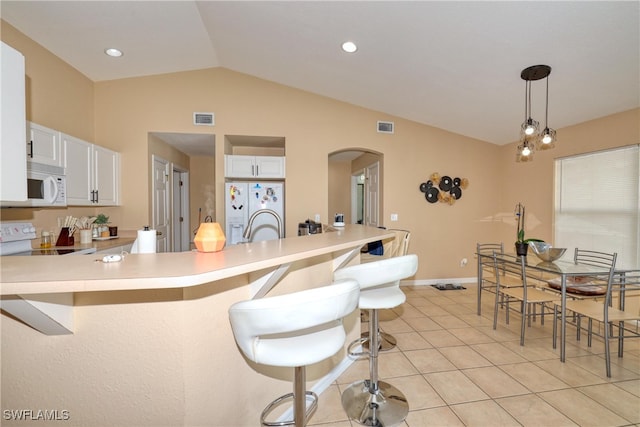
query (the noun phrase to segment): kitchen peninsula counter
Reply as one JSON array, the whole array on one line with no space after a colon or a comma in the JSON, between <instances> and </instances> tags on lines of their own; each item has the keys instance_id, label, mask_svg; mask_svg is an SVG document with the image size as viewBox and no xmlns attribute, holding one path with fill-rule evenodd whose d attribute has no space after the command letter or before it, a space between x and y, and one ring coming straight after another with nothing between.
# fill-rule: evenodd
<instances>
[{"instance_id":1,"label":"kitchen peninsula counter","mask_svg":"<svg viewBox=\"0 0 640 427\"><path fill-rule=\"evenodd\" d=\"M329 285L336 269L359 262L360 247L368 242L390 238L394 233L371 227L352 225L334 232L226 247L218 253L189 252L127 255L121 263L103 263L99 254L75 256L5 257L1 259L3 304L14 303L18 309L8 313L4 305L1 323L2 367L1 390L4 411L24 408L65 410L70 415L64 426L145 427L170 426L257 426L262 409L277 396L291 392L291 369L255 364L246 360L236 345L228 318L229 307L239 301ZM343 319L346 335L345 346L328 360L306 367L308 389L320 394L342 374L352 362L347 353L346 345L361 334L359 309ZM3 419L2 426L22 426L24 421Z\"/></svg>"},{"instance_id":2,"label":"kitchen peninsula counter","mask_svg":"<svg viewBox=\"0 0 640 427\"><path fill-rule=\"evenodd\" d=\"M188 252L126 255L121 262L103 263L101 255L97 254L69 257L3 257L1 261L2 282L0 288L0 295L55 293L190 287L329 253L360 247L369 242L393 237L393 233L378 228L355 225L348 225L335 231L307 236L298 236L276 240L228 246L219 252L212 253Z\"/></svg>"}]
</instances>

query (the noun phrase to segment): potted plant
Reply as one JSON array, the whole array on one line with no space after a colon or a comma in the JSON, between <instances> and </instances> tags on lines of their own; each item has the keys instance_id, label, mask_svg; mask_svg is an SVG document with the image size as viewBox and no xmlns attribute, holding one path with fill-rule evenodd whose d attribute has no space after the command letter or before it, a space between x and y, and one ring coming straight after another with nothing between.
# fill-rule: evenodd
<instances>
[{"instance_id":1,"label":"potted plant","mask_svg":"<svg viewBox=\"0 0 640 427\"><path fill-rule=\"evenodd\" d=\"M517 223L517 238L515 244L516 254L519 256L527 256L528 250L529 242L535 241L537 242L541 242L544 240L533 238L529 239L525 239L525 207L521 203L517 203L515 211L515 215Z\"/></svg>"},{"instance_id":2,"label":"potted plant","mask_svg":"<svg viewBox=\"0 0 640 427\"><path fill-rule=\"evenodd\" d=\"M108 228L109 221L109 217L101 213L96 216L94 223L96 227L97 231L96 230L97 237L109 237L109 226Z\"/></svg>"}]
</instances>

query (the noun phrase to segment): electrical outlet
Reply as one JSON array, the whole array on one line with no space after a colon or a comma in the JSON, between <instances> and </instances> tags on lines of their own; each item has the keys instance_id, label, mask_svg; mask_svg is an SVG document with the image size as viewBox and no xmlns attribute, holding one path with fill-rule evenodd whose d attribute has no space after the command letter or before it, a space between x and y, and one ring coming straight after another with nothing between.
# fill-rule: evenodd
<instances>
[{"instance_id":1,"label":"electrical outlet","mask_svg":"<svg viewBox=\"0 0 640 427\"><path fill-rule=\"evenodd\" d=\"M390 216L390 220L393 221L398 221L398 214L392 213Z\"/></svg>"},{"instance_id":2,"label":"electrical outlet","mask_svg":"<svg viewBox=\"0 0 640 427\"><path fill-rule=\"evenodd\" d=\"M320 222L321 216L320 218L320 214L315 214L314 221L316 222Z\"/></svg>"},{"instance_id":3,"label":"electrical outlet","mask_svg":"<svg viewBox=\"0 0 640 427\"><path fill-rule=\"evenodd\" d=\"M463 258L460 262L460 267L464 267L466 266L468 262L467 258Z\"/></svg>"}]
</instances>

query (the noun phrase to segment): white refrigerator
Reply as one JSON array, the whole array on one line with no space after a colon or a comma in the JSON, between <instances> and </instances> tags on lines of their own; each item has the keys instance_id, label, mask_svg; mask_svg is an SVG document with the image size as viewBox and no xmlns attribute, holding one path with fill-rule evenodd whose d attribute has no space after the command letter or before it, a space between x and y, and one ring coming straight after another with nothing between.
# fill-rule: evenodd
<instances>
[{"instance_id":1,"label":"white refrigerator","mask_svg":"<svg viewBox=\"0 0 640 427\"><path fill-rule=\"evenodd\" d=\"M251 182L237 181L225 183L225 223L226 245L241 243L243 239L242 235L247 227L249 219L254 212L263 209L270 209L277 213L281 220L282 226L282 231L284 235L284 182ZM252 227L251 242L277 239L279 238L276 218L272 214L264 213L255 217Z\"/></svg>"}]
</instances>

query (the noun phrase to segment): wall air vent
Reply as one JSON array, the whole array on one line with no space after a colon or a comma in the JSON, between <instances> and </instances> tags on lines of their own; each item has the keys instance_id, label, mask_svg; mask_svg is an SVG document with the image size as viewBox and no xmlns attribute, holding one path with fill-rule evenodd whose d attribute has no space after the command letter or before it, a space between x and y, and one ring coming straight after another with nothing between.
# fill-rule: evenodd
<instances>
[{"instance_id":1,"label":"wall air vent","mask_svg":"<svg viewBox=\"0 0 640 427\"><path fill-rule=\"evenodd\" d=\"M199 112L195 112L193 113L194 121L194 125L213 126L215 125L214 113Z\"/></svg>"},{"instance_id":2,"label":"wall air vent","mask_svg":"<svg viewBox=\"0 0 640 427\"><path fill-rule=\"evenodd\" d=\"M393 134L394 132L394 122L381 121L377 121L377 132L382 133Z\"/></svg>"}]
</instances>

